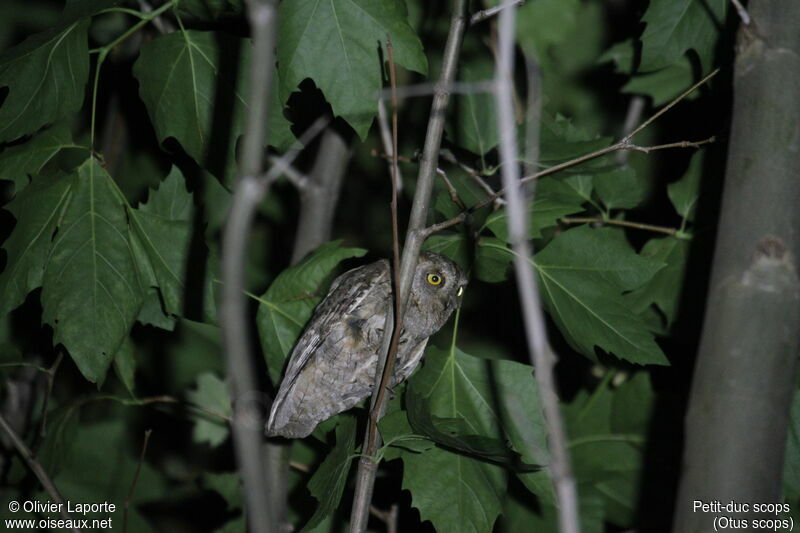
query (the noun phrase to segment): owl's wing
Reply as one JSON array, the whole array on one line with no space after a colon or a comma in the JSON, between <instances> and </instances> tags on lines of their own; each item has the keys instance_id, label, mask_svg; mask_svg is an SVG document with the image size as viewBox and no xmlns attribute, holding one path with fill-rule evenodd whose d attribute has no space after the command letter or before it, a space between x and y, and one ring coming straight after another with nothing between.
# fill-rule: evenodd
<instances>
[{"instance_id":1,"label":"owl's wing","mask_svg":"<svg viewBox=\"0 0 800 533\"><path fill-rule=\"evenodd\" d=\"M389 277L388 261L380 261L345 272L334 281L328 294L315 310L309 324L293 350L282 382L272 407L267 427L268 431L273 427L276 417L290 394L298 377L333 329L350 315L355 314L359 307L366 298L376 291L386 290Z\"/></svg>"}]
</instances>

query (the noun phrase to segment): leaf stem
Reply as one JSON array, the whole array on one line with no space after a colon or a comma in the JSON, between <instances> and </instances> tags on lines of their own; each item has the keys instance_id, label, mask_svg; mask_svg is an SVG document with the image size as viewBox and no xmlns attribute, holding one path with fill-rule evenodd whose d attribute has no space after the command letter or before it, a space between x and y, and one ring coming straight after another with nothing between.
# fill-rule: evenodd
<instances>
[{"instance_id":1,"label":"leaf stem","mask_svg":"<svg viewBox=\"0 0 800 533\"><path fill-rule=\"evenodd\" d=\"M595 217L564 217L559 220L566 224L573 224L594 223L625 227L666 234L674 236L678 234L679 230L673 228L647 224L630 221L607 218Z\"/></svg>"},{"instance_id":2,"label":"leaf stem","mask_svg":"<svg viewBox=\"0 0 800 533\"><path fill-rule=\"evenodd\" d=\"M143 20L147 17L147 14L141 12L133 9L122 7L113 7L105 9L98 12L97 15L107 14L112 13L121 13L131 15Z\"/></svg>"},{"instance_id":3,"label":"leaf stem","mask_svg":"<svg viewBox=\"0 0 800 533\"><path fill-rule=\"evenodd\" d=\"M95 69L95 75L93 83L91 110L90 137L90 147L94 152L97 95L101 69L104 62L109 53L116 47L134 34L152 20L178 3L178 0L170 0L157 9L147 14L142 14L141 20L135 24L120 36L108 44L98 49L99 54ZM126 8L110 8L118 10Z\"/></svg>"},{"instance_id":4,"label":"leaf stem","mask_svg":"<svg viewBox=\"0 0 800 533\"><path fill-rule=\"evenodd\" d=\"M152 429L147 429L144 433L144 440L136 469L134 473L124 505L123 516L123 533L127 533L128 529L128 516L130 504L133 497L134 492L148 446L149 440L152 433Z\"/></svg>"}]
</instances>

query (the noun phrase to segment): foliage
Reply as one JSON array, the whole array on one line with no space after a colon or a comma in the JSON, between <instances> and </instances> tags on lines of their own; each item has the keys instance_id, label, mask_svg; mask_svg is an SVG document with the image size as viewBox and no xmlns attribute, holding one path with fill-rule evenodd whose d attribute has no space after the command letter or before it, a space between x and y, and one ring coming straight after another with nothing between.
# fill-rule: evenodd
<instances>
[{"instance_id":1,"label":"foliage","mask_svg":"<svg viewBox=\"0 0 800 533\"><path fill-rule=\"evenodd\" d=\"M274 69L265 151L283 154L321 113L355 148L332 231L333 239L290 267L298 194L281 180L260 207L249 243L247 277L265 391L274 392L294 343L338 272L390 254L387 178L375 122L390 37L401 85L435 80L449 23L445 3L410 0L304 0L279 3L275 64L251 66L252 46L241 0L170 0L156 2L160 32L135 0L90 0L44 3L47 16L26 18L22 0L10 0L0 16L0 58L0 168L4 261L0 275L0 366L6 391L47 379L42 370L63 354L51 394L27 401L27 419L15 426L68 500L116 503L115 522L123 522L122 506L131 501L130 530L242 531L245 525L228 428L231 410L216 319L220 236L238 169L237 149L249 111L247 75L251 68ZM648 529L641 516L670 513L678 461L655 437L680 434L680 403L697 338L696 329L709 253L720 148L669 152L610 154L537 179L527 229L552 343L561 358L558 374L585 531ZM430 237L424 247L451 257L470 273L471 282L456 318L430 341L422 365L394 397L380 426L385 444L379 451L385 476L376 487L378 505L399 503L403 531L556 531L555 500L549 474L546 429L518 315L505 206L496 202L473 212L464 223ZM610 146L621 131L631 94L644 97L650 114L717 66L730 67L724 48L732 35L724 0L627 0L620 4L589 0L530 0L518 9L518 47L541 70L543 110L537 165L543 169ZM358 409L322 425L309 439L291 444L290 519L299 531L345 531L364 409ZM454 97L447 115L445 146L452 156L439 161L458 198L441 181L436 184L429 221L441 222L486 198L485 186L499 190L496 116L492 94L467 90ZM633 140L640 145L704 139L725 127L726 88L714 85L697 91ZM408 209L429 110L427 97L401 100L399 151L412 161L405 164L401 211ZM494 23L491 19L469 28L459 63L459 81L467 84L492 79ZM5 500L48 499L18 456L3 453ZM797 431L791 432L785 496L800 499ZM320 148L313 141L303 148L295 168L310 169ZM521 145L527 85L522 74L517 81ZM672 478L652 482L657 462L670 461ZM623 226L632 221L668 230L660 233ZM140 467L142 432L154 429ZM795 404L792 428L797 429L800 410Z\"/></svg>"}]
</instances>

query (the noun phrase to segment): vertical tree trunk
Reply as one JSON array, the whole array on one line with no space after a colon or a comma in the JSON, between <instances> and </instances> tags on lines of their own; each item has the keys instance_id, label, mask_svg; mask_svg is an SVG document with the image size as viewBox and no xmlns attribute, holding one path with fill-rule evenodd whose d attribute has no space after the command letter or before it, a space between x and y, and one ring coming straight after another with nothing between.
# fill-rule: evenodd
<instances>
[{"instance_id":1,"label":"vertical tree trunk","mask_svg":"<svg viewBox=\"0 0 800 533\"><path fill-rule=\"evenodd\" d=\"M715 531L714 519L733 519L738 529L755 530L755 518L778 518L773 514L754 514L752 504L782 502L781 481L790 403L795 388L800 340L800 283L797 272L797 259L800 252L800 36L800 3L795 0L754 0L748 5L753 22L739 31L734 77L734 107L723 199L708 302L687 417L682 477L675 509L674 533ZM711 505L702 509L696 501ZM725 507L734 500L737 507Z\"/></svg>"}]
</instances>

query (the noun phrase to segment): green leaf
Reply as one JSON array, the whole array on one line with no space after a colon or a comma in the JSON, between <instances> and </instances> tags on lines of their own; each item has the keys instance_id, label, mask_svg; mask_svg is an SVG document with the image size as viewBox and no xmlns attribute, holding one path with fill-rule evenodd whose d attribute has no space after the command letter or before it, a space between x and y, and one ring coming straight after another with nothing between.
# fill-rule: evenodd
<instances>
[{"instance_id":1,"label":"green leaf","mask_svg":"<svg viewBox=\"0 0 800 533\"><path fill-rule=\"evenodd\" d=\"M668 326L672 324L676 318L680 301L691 241L672 237L650 239L641 250L641 256L666 264L665 268L658 271L648 283L625 296L626 299L633 309L640 313L644 312L651 304L656 304L666 318Z\"/></svg>"},{"instance_id":2,"label":"green leaf","mask_svg":"<svg viewBox=\"0 0 800 533\"><path fill-rule=\"evenodd\" d=\"M58 476L64 465L68 463L78 435L80 408L81 402L74 401L57 408L48 413L47 426L47 431L37 455L42 465L51 476Z\"/></svg>"},{"instance_id":3,"label":"green leaf","mask_svg":"<svg viewBox=\"0 0 800 533\"><path fill-rule=\"evenodd\" d=\"M526 499L508 498L505 503L502 519L500 523L499 533L555 532L559 530L558 511L554 505L539 505ZM582 533L605 533L603 499L597 495L587 495L582 492L579 503L580 529Z\"/></svg>"},{"instance_id":4,"label":"green leaf","mask_svg":"<svg viewBox=\"0 0 800 533\"><path fill-rule=\"evenodd\" d=\"M243 2L240 0L181 0L178 5L180 11L201 19L214 21L234 15L241 15L243 8Z\"/></svg>"},{"instance_id":5,"label":"green leaf","mask_svg":"<svg viewBox=\"0 0 800 533\"><path fill-rule=\"evenodd\" d=\"M609 146L612 142L611 137L599 137L573 125L571 121L557 114L555 118L544 116L541 121L539 162L548 166L567 161ZM593 169L604 169L608 164L603 156L594 160L576 166L566 172L583 173Z\"/></svg>"},{"instance_id":6,"label":"green leaf","mask_svg":"<svg viewBox=\"0 0 800 533\"><path fill-rule=\"evenodd\" d=\"M493 283L498 283L507 280L511 261L513 257L506 247L503 241L492 237L480 237L476 245L475 276L482 281Z\"/></svg>"},{"instance_id":7,"label":"green leaf","mask_svg":"<svg viewBox=\"0 0 800 533\"><path fill-rule=\"evenodd\" d=\"M725 21L727 0L653 0L641 20L647 24L641 38L642 44L641 70L646 71L656 70L677 63L687 50L692 49L699 55L704 72L711 70L714 48Z\"/></svg>"},{"instance_id":8,"label":"green leaf","mask_svg":"<svg viewBox=\"0 0 800 533\"><path fill-rule=\"evenodd\" d=\"M225 382L212 373L207 372L200 375L197 380L196 390L187 392L187 399L194 404L209 411L228 417L232 416L232 408L228 388ZM193 441L201 443L206 443L213 447L220 446L226 439L229 432L228 425L219 417L204 413L198 415L194 422Z\"/></svg>"},{"instance_id":9,"label":"green leaf","mask_svg":"<svg viewBox=\"0 0 800 533\"><path fill-rule=\"evenodd\" d=\"M0 302L0 317L4 315L21 304L29 292L41 286L53 234L72 194L72 189L69 181L64 174L53 176L43 177L36 180L19 194L6 207L17 219L16 226L4 245L7 255L7 263L5 269L0 276L0 294L4 295Z\"/></svg>"},{"instance_id":10,"label":"green leaf","mask_svg":"<svg viewBox=\"0 0 800 533\"><path fill-rule=\"evenodd\" d=\"M461 202L467 206L473 206L487 197L487 192L465 171L460 168L450 168L447 175ZM443 181L437 179L435 186L435 199L434 206L435 210L446 218L451 218L457 215L463 210L462 206L453 201ZM491 204L471 213L472 222L477 227L481 227L492 208ZM487 175L482 177L487 180Z\"/></svg>"},{"instance_id":11,"label":"green leaf","mask_svg":"<svg viewBox=\"0 0 800 533\"><path fill-rule=\"evenodd\" d=\"M156 282L163 298L166 311L174 315L181 315L186 274L188 250L192 233L192 196L186 190L183 177L177 167L173 167L169 174L159 188L151 194L148 202L140 205L138 209L128 209L132 228L143 248Z\"/></svg>"},{"instance_id":12,"label":"green leaf","mask_svg":"<svg viewBox=\"0 0 800 533\"><path fill-rule=\"evenodd\" d=\"M679 215L684 219L684 223L693 221L695 213L697 201L700 194L705 152L703 150L695 152L690 161L689 166L681 179L668 185L667 190L669 198Z\"/></svg>"},{"instance_id":13,"label":"green leaf","mask_svg":"<svg viewBox=\"0 0 800 533\"><path fill-rule=\"evenodd\" d=\"M532 367L515 361L498 360L492 362L490 367L496 389L496 395L504 430L515 450L519 452L524 463L539 465L549 465L550 456L547 446L547 427L540 407L538 387ZM534 472L517 470L516 475L529 490L545 503L555 504L555 497L549 471L544 469Z\"/></svg>"},{"instance_id":14,"label":"green leaf","mask_svg":"<svg viewBox=\"0 0 800 533\"><path fill-rule=\"evenodd\" d=\"M528 238L538 238L542 236L541 229L556 226L561 217L578 212L583 211L582 204L584 200L578 195L569 196L564 193L565 185L557 180L544 178L537 185L533 202L528 201ZM485 224L497 237L509 243L508 226L508 217L506 208L502 208L489 215Z\"/></svg>"},{"instance_id":15,"label":"green leaf","mask_svg":"<svg viewBox=\"0 0 800 533\"><path fill-rule=\"evenodd\" d=\"M63 344L85 377L92 382L102 382L116 352L132 326L141 306L143 293L138 281L132 248L129 239L124 201L112 179L93 158L83 164L66 178L60 178L69 188L70 199L63 213L44 272L42 297L43 319L54 328L54 342Z\"/></svg>"},{"instance_id":16,"label":"green leaf","mask_svg":"<svg viewBox=\"0 0 800 533\"><path fill-rule=\"evenodd\" d=\"M633 39L629 39L614 44L603 53L597 60L597 64L603 64L609 62L613 62L614 66L614 71L621 74L629 75L633 74L634 66L635 47Z\"/></svg>"},{"instance_id":17,"label":"green leaf","mask_svg":"<svg viewBox=\"0 0 800 533\"><path fill-rule=\"evenodd\" d=\"M133 71L140 84L140 95L146 106L160 141L173 136L195 161L218 177L223 184L230 184L236 171L235 148L237 140L243 131L244 117L249 111L246 86L247 74L250 70L251 40L232 37L222 33L188 30L161 35L143 46ZM276 92L272 91L271 110L268 131L270 145L285 149L292 140L289 124L283 116ZM233 64L223 59L238 56L238 63Z\"/></svg>"},{"instance_id":18,"label":"green leaf","mask_svg":"<svg viewBox=\"0 0 800 533\"><path fill-rule=\"evenodd\" d=\"M418 509L422 520L430 520L438 533L490 532L502 508L505 497L506 477L502 467L435 447L421 453L403 452L402 457L404 466L403 475L403 488L411 492L412 506Z\"/></svg>"},{"instance_id":19,"label":"green leaf","mask_svg":"<svg viewBox=\"0 0 800 533\"><path fill-rule=\"evenodd\" d=\"M363 256L367 250L352 248L341 248L341 241L333 241L323 245L296 265L285 270L275 279L267 291L258 299L257 326L262 347L267 363L268 372L274 383L279 382L285 361L316 306L324 294L329 276L336 266L344 259Z\"/></svg>"},{"instance_id":20,"label":"green leaf","mask_svg":"<svg viewBox=\"0 0 800 533\"><path fill-rule=\"evenodd\" d=\"M67 0L62 15L62 19L69 23L70 22L95 15L102 11L122 4L126 0Z\"/></svg>"},{"instance_id":21,"label":"green leaf","mask_svg":"<svg viewBox=\"0 0 800 533\"><path fill-rule=\"evenodd\" d=\"M279 5L278 56L281 101L285 101L304 79L311 78L330 103L336 116L342 116L364 140L377 110L378 92L381 88L382 60L386 58L385 43L388 35L393 45L395 63L424 75L427 70L427 61L423 53L421 42L408 24L404 2L397 0L297 0Z\"/></svg>"},{"instance_id":22,"label":"green leaf","mask_svg":"<svg viewBox=\"0 0 800 533\"><path fill-rule=\"evenodd\" d=\"M495 462L514 464L519 462L519 455L510 450L503 439L476 434L464 418L457 417L445 418L432 415L427 401L417 394L413 389L409 389L406 395L406 401L407 415L411 426L417 434L428 436L435 442L451 449L471 455L488 459Z\"/></svg>"},{"instance_id":23,"label":"green leaf","mask_svg":"<svg viewBox=\"0 0 800 533\"><path fill-rule=\"evenodd\" d=\"M636 172L630 168L626 168L609 172L598 174L593 177L593 184L598 196L607 209L630 209L639 205L644 198L646 192L642 182L637 176Z\"/></svg>"},{"instance_id":24,"label":"green leaf","mask_svg":"<svg viewBox=\"0 0 800 533\"><path fill-rule=\"evenodd\" d=\"M562 42L571 35L580 10L586 7L578 0L538 0L534 2L527 2L518 9L517 17L518 23L518 39L522 48L528 53L540 59L547 59L548 47Z\"/></svg>"},{"instance_id":25,"label":"green leaf","mask_svg":"<svg viewBox=\"0 0 800 533\"><path fill-rule=\"evenodd\" d=\"M146 291L142 306L136 319L139 323L152 326L169 331L175 330L176 320L171 316L166 314L162 308L161 299L159 291L151 286ZM137 264L142 265L138 261Z\"/></svg>"},{"instance_id":26,"label":"green leaf","mask_svg":"<svg viewBox=\"0 0 800 533\"><path fill-rule=\"evenodd\" d=\"M469 246L466 238L463 232L457 233L446 233L434 235L427 239L423 244L422 250L430 251L444 255L457 263L463 270L468 271L471 262Z\"/></svg>"},{"instance_id":27,"label":"green leaf","mask_svg":"<svg viewBox=\"0 0 800 533\"><path fill-rule=\"evenodd\" d=\"M626 304L620 293L639 287L649 280L664 264L637 255L625 240L623 233L609 228L595 230L582 226L562 233L536 255L534 263L539 275L540 290L544 304L570 345L591 359L595 358L595 345L627 361L639 364L668 364L665 356L636 314Z\"/></svg>"},{"instance_id":28,"label":"green leaf","mask_svg":"<svg viewBox=\"0 0 800 533\"><path fill-rule=\"evenodd\" d=\"M379 421L379 430L385 444L379 454L386 460L395 459L401 457L401 450L406 450L414 452L422 452L435 446L434 442L428 437L417 433L412 427L404 410L399 409L386 413Z\"/></svg>"},{"instance_id":29,"label":"green leaf","mask_svg":"<svg viewBox=\"0 0 800 533\"><path fill-rule=\"evenodd\" d=\"M626 434L638 434L644 437L647 434L655 401L655 397L649 375L643 372L638 372L620 386L613 395L610 427L615 433Z\"/></svg>"},{"instance_id":30,"label":"green leaf","mask_svg":"<svg viewBox=\"0 0 800 533\"><path fill-rule=\"evenodd\" d=\"M593 203L592 198L592 191L594 187L594 175L573 175L559 181L564 187L564 194L567 190L584 202Z\"/></svg>"},{"instance_id":31,"label":"green leaf","mask_svg":"<svg viewBox=\"0 0 800 533\"><path fill-rule=\"evenodd\" d=\"M590 276L594 275L614 286L620 291L629 291L641 286L650 280L665 265L657 261L637 255L626 239L623 231L613 228L605 228L593 229L587 226L580 226L563 232L535 256L535 261L539 270L547 270L551 275L561 268L574 271Z\"/></svg>"},{"instance_id":32,"label":"green leaf","mask_svg":"<svg viewBox=\"0 0 800 533\"><path fill-rule=\"evenodd\" d=\"M546 471L532 472L525 466L549 464L549 455L546 445L546 430L532 368L514 361L481 359L464 353L453 344L447 352L431 347L426 352L422 367L410 380L406 400L408 417L417 433L427 434L438 442L442 439L441 430L456 429L456 436L470 435L463 446L449 438L441 440L442 444L473 453L468 447L478 445L484 448L482 452L496 460L504 456L498 453L498 442L510 441L514 451L520 454L522 468L517 474L526 486L545 501L554 501ZM448 424L437 431L428 431L430 426L444 421ZM414 396L425 400L426 406L416 405ZM460 419L456 426L446 420ZM421 413L431 420L420 420ZM506 451L504 460L511 458ZM474 439L480 435L485 439Z\"/></svg>"},{"instance_id":33,"label":"green leaf","mask_svg":"<svg viewBox=\"0 0 800 533\"><path fill-rule=\"evenodd\" d=\"M634 514L638 500L647 425L653 400L653 394L645 376L633 378L615 391L604 380L591 395L582 390L564 410L569 434L569 447L575 473L585 486L582 494L602 497L607 511L607 519L623 527L629 526Z\"/></svg>"},{"instance_id":34,"label":"green leaf","mask_svg":"<svg viewBox=\"0 0 800 533\"><path fill-rule=\"evenodd\" d=\"M320 502L313 515L302 531L308 531L314 528L337 508L342 497L353 457L355 445L356 419L351 416L344 416L336 429L336 444L308 482L308 490Z\"/></svg>"},{"instance_id":35,"label":"green leaf","mask_svg":"<svg viewBox=\"0 0 800 533\"><path fill-rule=\"evenodd\" d=\"M79 109L82 105L89 67L87 38L88 20L79 20L68 25L36 34L0 55L0 87L8 87L8 94L0 108L0 143L10 141L35 132L45 125L55 122Z\"/></svg>"},{"instance_id":36,"label":"green leaf","mask_svg":"<svg viewBox=\"0 0 800 533\"><path fill-rule=\"evenodd\" d=\"M241 495L241 478L238 472L229 472L219 473L205 472L202 477L204 486L209 489L217 492L225 501L227 506L227 510L234 510L242 508Z\"/></svg>"},{"instance_id":37,"label":"green leaf","mask_svg":"<svg viewBox=\"0 0 800 533\"><path fill-rule=\"evenodd\" d=\"M9 147L0 153L0 180L9 180L14 182L16 192L18 193L29 184L32 177L40 173L43 167L61 150L65 148L79 148L72 143L69 128L63 124L58 124L37 134L23 144Z\"/></svg>"},{"instance_id":38,"label":"green leaf","mask_svg":"<svg viewBox=\"0 0 800 533\"><path fill-rule=\"evenodd\" d=\"M671 101L693 84L694 79L691 61L687 56L681 56L674 64L659 70L634 76L622 89L623 93L634 94L640 94L651 97L653 106L658 107ZM688 95L687 99L691 99L696 97L700 94L697 90Z\"/></svg>"},{"instance_id":39,"label":"green leaf","mask_svg":"<svg viewBox=\"0 0 800 533\"><path fill-rule=\"evenodd\" d=\"M474 153L482 156L494 148L498 143L499 137L495 107L495 95L490 92L472 92L456 96L454 126L451 133L458 145ZM479 82L493 79L494 73L494 64L487 60L477 60L465 65L459 69L459 79L463 82Z\"/></svg>"},{"instance_id":40,"label":"green leaf","mask_svg":"<svg viewBox=\"0 0 800 533\"><path fill-rule=\"evenodd\" d=\"M76 433L73 451L60 474L52 480L63 494L68 494L72 502L108 502L118 504L114 513L90 513L81 517L101 519L111 518L114 524L123 522L123 502L129 502L128 524L131 531L148 532L154 530L138 511L139 505L163 501L169 490L166 477L145 459L139 467L139 457L142 449L143 432L129 433L125 419L116 419L92 424L82 424ZM136 489L129 495L132 480L136 474ZM37 499L47 501L48 496L42 492ZM160 437L154 431L150 444Z\"/></svg>"}]
</instances>

